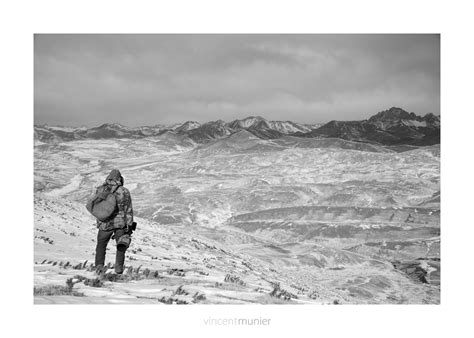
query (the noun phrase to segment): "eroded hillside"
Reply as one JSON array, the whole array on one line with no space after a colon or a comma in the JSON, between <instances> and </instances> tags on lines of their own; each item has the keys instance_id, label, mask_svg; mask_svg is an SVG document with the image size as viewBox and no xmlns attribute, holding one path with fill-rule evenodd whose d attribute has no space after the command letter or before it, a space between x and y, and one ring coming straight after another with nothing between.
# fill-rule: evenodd
<instances>
[{"instance_id":1,"label":"eroded hillside","mask_svg":"<svg viewBox=\"0 0 474 338\"><path fill-rule=\"evenodd\" d=\"M35 287L40 288L55 285L73 285L70 290L84 295L36 296L35 302L99 302L276 303L439 303L440 285L439 146L411 147L402 152L391 148L336 139L310 139L287 137L271 140L263 140L244 130L221 139L198 145L175 133L137 139L79 140L55 144L37 144L35 148ZM83 206L87 197L115 166L120 169L131 192L139 226L125 264L131 266L129 277L122 280L106 279L100 287L91 286L95 277L91 271L96 235L93 220ZM113 262L114 246L110 243L106 261Z\"/></svg>"}]
</instances>

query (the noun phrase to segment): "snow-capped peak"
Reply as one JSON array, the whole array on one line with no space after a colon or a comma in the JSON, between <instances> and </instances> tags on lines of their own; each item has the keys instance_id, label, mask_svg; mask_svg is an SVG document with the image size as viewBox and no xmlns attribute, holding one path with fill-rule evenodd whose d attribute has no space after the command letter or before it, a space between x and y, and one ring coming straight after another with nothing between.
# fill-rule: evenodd
<instances>
[{"instance_id":1,"label":"snow-capped peak","mask_svg":"<svg viewBox=\"0 0 474 338\"><path fill-rule=\"evenodd\" d=\"M183 132L198 128L198 127L202 125L198 122L194 121L188 121L173 129L177 131Z\"/></svg>"}]
</instances>

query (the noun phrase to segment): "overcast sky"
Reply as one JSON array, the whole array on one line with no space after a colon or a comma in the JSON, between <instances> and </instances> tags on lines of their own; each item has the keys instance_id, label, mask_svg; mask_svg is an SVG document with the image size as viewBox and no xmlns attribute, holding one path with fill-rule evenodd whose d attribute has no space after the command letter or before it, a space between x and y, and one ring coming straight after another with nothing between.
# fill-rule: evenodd
<instances>
[{"instance_id":1,"label":"overcast sky","mask_svg":"<svg viewBox=\"0 0 474 338\"><path fill-rule=\"evenodd\" d=\"M274 120L289 120L305 123L316 123L334 120L352 120L365 119L378 112L394 106L423 115L430 112L440 114L440 35L35 35L34 58L35 72L35 124L82 125L93 126L108 122L116 122L130 126L165 124L190 120L202 122L220 119L227 121L252 115Z\"/></svg>"}]
</instances>

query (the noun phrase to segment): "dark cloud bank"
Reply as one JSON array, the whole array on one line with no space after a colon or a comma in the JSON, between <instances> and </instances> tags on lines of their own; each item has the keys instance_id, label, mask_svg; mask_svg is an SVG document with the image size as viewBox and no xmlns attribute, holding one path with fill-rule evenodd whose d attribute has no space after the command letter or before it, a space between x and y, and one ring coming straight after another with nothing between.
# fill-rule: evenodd
<instances>
[{"instance_id":1,"label":"dark cloud bank","mask_svg":"<svg viewBox=\"0 0 474 338\"><path fill-rule=\"evenodd\" d=\"M275 120L290 120L303 123L315 123L333 120L351 120L364 119L377 112L393 106L398 106L418 114L440 113L440 35L34 35L35 91L35 124L83 125L92 126L107 122L117 122L131 126L181 122L192 120L203 122L219 119L227 121L252 115L256 115Z\"/></svg>"}]
</instances>

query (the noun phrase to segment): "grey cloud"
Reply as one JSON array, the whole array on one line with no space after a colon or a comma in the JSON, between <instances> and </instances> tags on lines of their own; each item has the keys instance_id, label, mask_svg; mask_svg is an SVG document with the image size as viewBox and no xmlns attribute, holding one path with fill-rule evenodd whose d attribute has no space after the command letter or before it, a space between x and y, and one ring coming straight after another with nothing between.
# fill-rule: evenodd
<instances>
[{"instance_id":1,"label":"grey cloud","mask_svg":"<svg viewBox=\"0 0 474 338\"><path fill-rule=\"evenodd\" d=\"M292 120L302 122L323 122L332 119L346 120L363 118L392 106L398 106L422 114L430 112L439 114L440 77L439 35L35 35L35 123L82 125L95 125L105 122L119 122L130 126L196 120L201 121L240 118L250 115L260 115L272 119Z\"/></svg>"}]
</instances>

